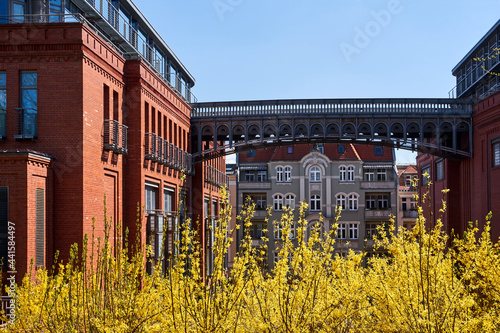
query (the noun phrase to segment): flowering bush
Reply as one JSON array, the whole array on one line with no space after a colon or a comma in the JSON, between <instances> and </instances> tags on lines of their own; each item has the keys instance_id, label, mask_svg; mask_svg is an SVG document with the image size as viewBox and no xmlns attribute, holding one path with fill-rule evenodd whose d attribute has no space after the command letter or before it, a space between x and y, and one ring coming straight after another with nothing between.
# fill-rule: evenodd
<instances>
[{"instance_id":1,"label":"flowering bush","mask_svg":"<svg viewBox=\"0 0 500 333\"><path fill-rule=\"evenodd\" d=\"M178 256L164 276L159 268L151 275L146 273L144 259L150 250L147 246L136 246L134 251L128 252L128 243L113 250L108 242L108 237L95 243L85 238L81 251L74 245L69 263L58 263L50 275L47 270L38 270L35 276L26 276L21 286L17 286L16 321L6 326L5 331L91 332L375 332L500 332L500 246L491 242L489 222L481 234L472 224L463 237L451 238L442 232L442 224L439 218L434 229L426 230L422 209L418 207L418 218L413 229L390 233L380 232L375 242L382 255L368 258L351 250L345 258L334 254L335 228L326 235L314 232L306 239L305 203L301 205L298 221L293 220L293 211L287 209L279 222L283 229L278 263L270 272L262 269L266 248L254 248L248 231L256 206L248 201L238 218L246 231L230 274L225 272L224 257L232 240L228 235L231 207L226 201L215 231L214 269L209 279L203 280L200 267L200 252L196 234L188 228L190 221L185 222L181 238L176 245ZM293 222L297 227L297 241L294 245L288 236Z\"/></svg>"}]
</instances>

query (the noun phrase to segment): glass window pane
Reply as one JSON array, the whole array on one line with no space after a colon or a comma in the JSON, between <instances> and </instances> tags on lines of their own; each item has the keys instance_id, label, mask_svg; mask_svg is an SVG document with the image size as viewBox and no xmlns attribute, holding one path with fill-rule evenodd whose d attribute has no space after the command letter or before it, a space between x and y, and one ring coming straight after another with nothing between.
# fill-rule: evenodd
<instances>
[{"instance_id":1,"label":"glass window pane","mask_svg":"<svg viewBox=\"0 0 500 333\"><path fill-rule=\"evenodd\" d=\"M12 9L14 17L13 20L15 22L24 22L25 6L24 4L13 3L12 5L13 5Z\"/></svg>"},{"instance_id":2,"label":"glass window pane","mask_svg":"<svg viewBox=\"0 0 500 333\"><path fill-rule=\"evenodd\" d=\"M35 72L25 72L21 73L21 86L24 87L36 87L37 83L37 73Z\"/></svg>"},{"instance_id":3,"label":"glass window pane","mask_svg":"<svg viewBox=\"0 0 500 333\"><path fill-rule=\"evenodd\" d=\"M6 102L6 90L4 89L0 89L0 112L5 112L7 103Z\"/></svg>"},{"instance_id":4,"label":"glass window pane","mask_svg":"<svg viewBox=\"0 0 500 333\"><path fill-rule=\"evenodd\" d=\"M21 93L21 108L26 109L28 113L32 113L36 112L37 108L37 91L34 89L23 89Z\"/></svg>"},{"instance_id":5,"label":"glass window pane","mask_svg":"<svg viewBox=\"0 0 500 333\"><path fill-rule=\"evenodd\" d=\"M4 72L0 72L0 88L5 88L6 86L6 73Z\"/></svg>"}]
</instances>

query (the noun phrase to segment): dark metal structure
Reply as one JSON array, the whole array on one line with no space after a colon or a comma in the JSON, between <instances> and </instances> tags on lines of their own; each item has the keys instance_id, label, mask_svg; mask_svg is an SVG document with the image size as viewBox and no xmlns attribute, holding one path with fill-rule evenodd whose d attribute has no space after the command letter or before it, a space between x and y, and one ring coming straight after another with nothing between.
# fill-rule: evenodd
<instances>
[{"instance_id":1,"label":"dark metal structure","mask_svg":"<svg viewBox=\"0 0 500 333\"><path fill-rule=\"evenodd\" d=\"M274 100L194 103L191 115L192 156L198 161L242 151L272 146L319 142L346 143L383 145L458 159L472 156L472 102L468 100L446 99L304 99L300 100Z\"/></svg>"}]
</instances>

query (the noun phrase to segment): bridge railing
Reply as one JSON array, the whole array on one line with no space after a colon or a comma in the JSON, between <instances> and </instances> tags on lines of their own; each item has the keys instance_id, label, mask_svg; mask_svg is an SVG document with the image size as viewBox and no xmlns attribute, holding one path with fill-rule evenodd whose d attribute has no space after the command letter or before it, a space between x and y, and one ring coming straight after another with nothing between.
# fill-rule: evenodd
<instances>
[{"instance_id":1,"label":"bridge railing","mask_svg":"<svg viewBox=\"0 0 500 333\"><path fill-rule=\"evenodd\" d=\"M234 116L255 116L274 115L301 114L305 113L310 114L375 114L379 113L410 114L472 114L472 105L470 101L451 99L327 99L315 100L279 100L257 101L225 102L196 103L192 105L193 109L191 113L191 118Z\"/></svg>"}]
</instances>

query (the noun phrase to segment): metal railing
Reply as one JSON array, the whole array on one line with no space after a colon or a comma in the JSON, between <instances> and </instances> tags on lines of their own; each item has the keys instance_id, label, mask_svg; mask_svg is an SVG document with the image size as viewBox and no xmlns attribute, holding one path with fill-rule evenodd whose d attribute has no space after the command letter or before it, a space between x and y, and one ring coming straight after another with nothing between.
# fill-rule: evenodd
<instances>
[{"instance_id":1,"label":"metal railing","mask_svg":"<svg viewBox=\"0 0 500 333\"><path fill-rule=\"evenodd\" d=\"M15 136L16 139L33 139L37 137L37 110L32 108L16 108L18 111L18 133L20 134Z\"/></svg>"},{"instance_id":2,"label":"metal railing","mask_svg":"<svg viewBox=\"0 0 500 333\"><path fill-rule=\"evenodd\" d=\"M275 100L197 103L193 104L193 109L191 113L191 118L226 116L257 116L299 114L351 114L355 115L392 114L472 114L472 105L470 101L447 99L312 99L310 100Z\"/></svg>"},{"instance_id":3,"label":"metal railing","mask_svg":"<svg viewBox=\"0 0 500 333\"><path fill-rule=\"evenodd\" d=\"M169 167L176 170L181 171L183 170L186 174L191 174L194 172L192 155L184 151L161 137L158 136L154 133L145 133L145 159L153 161Z\"/></svg>"},{"instance_id":4,"label":"metal railing","mask_svg":"<svg viewBox=\"0 0 500 333\"><path fill-rule=\"evenodd\" d=\"M104 122L104 143L103 145L105 150L111 150L119 154L124 154L128 152L127 143L127 133L128 127L120 123L116 120L112 120L106 119Z\"/></svg>"},{"instance_id":5,"label":"metal railing","mask_svg":"<svg viewBox=\"0 0 500 333\"><path fill-rule=\"evenodd\" d=\"M417 218L418 216L418 212L415 210L403 210L403 217L406 218Z\"/></svg>"},{"instance_id":6,"label":"metal railing","mask_svg":"<svg viewBox=\"0 0 500 333\"><path fill-rule=\"evenodd\" d=\"M229 178L224 172L220 171L213 167L209 165L205 165L205 182L214 185L218 187L228 187L229 182Z\"/></svg>"}]
</instances>

